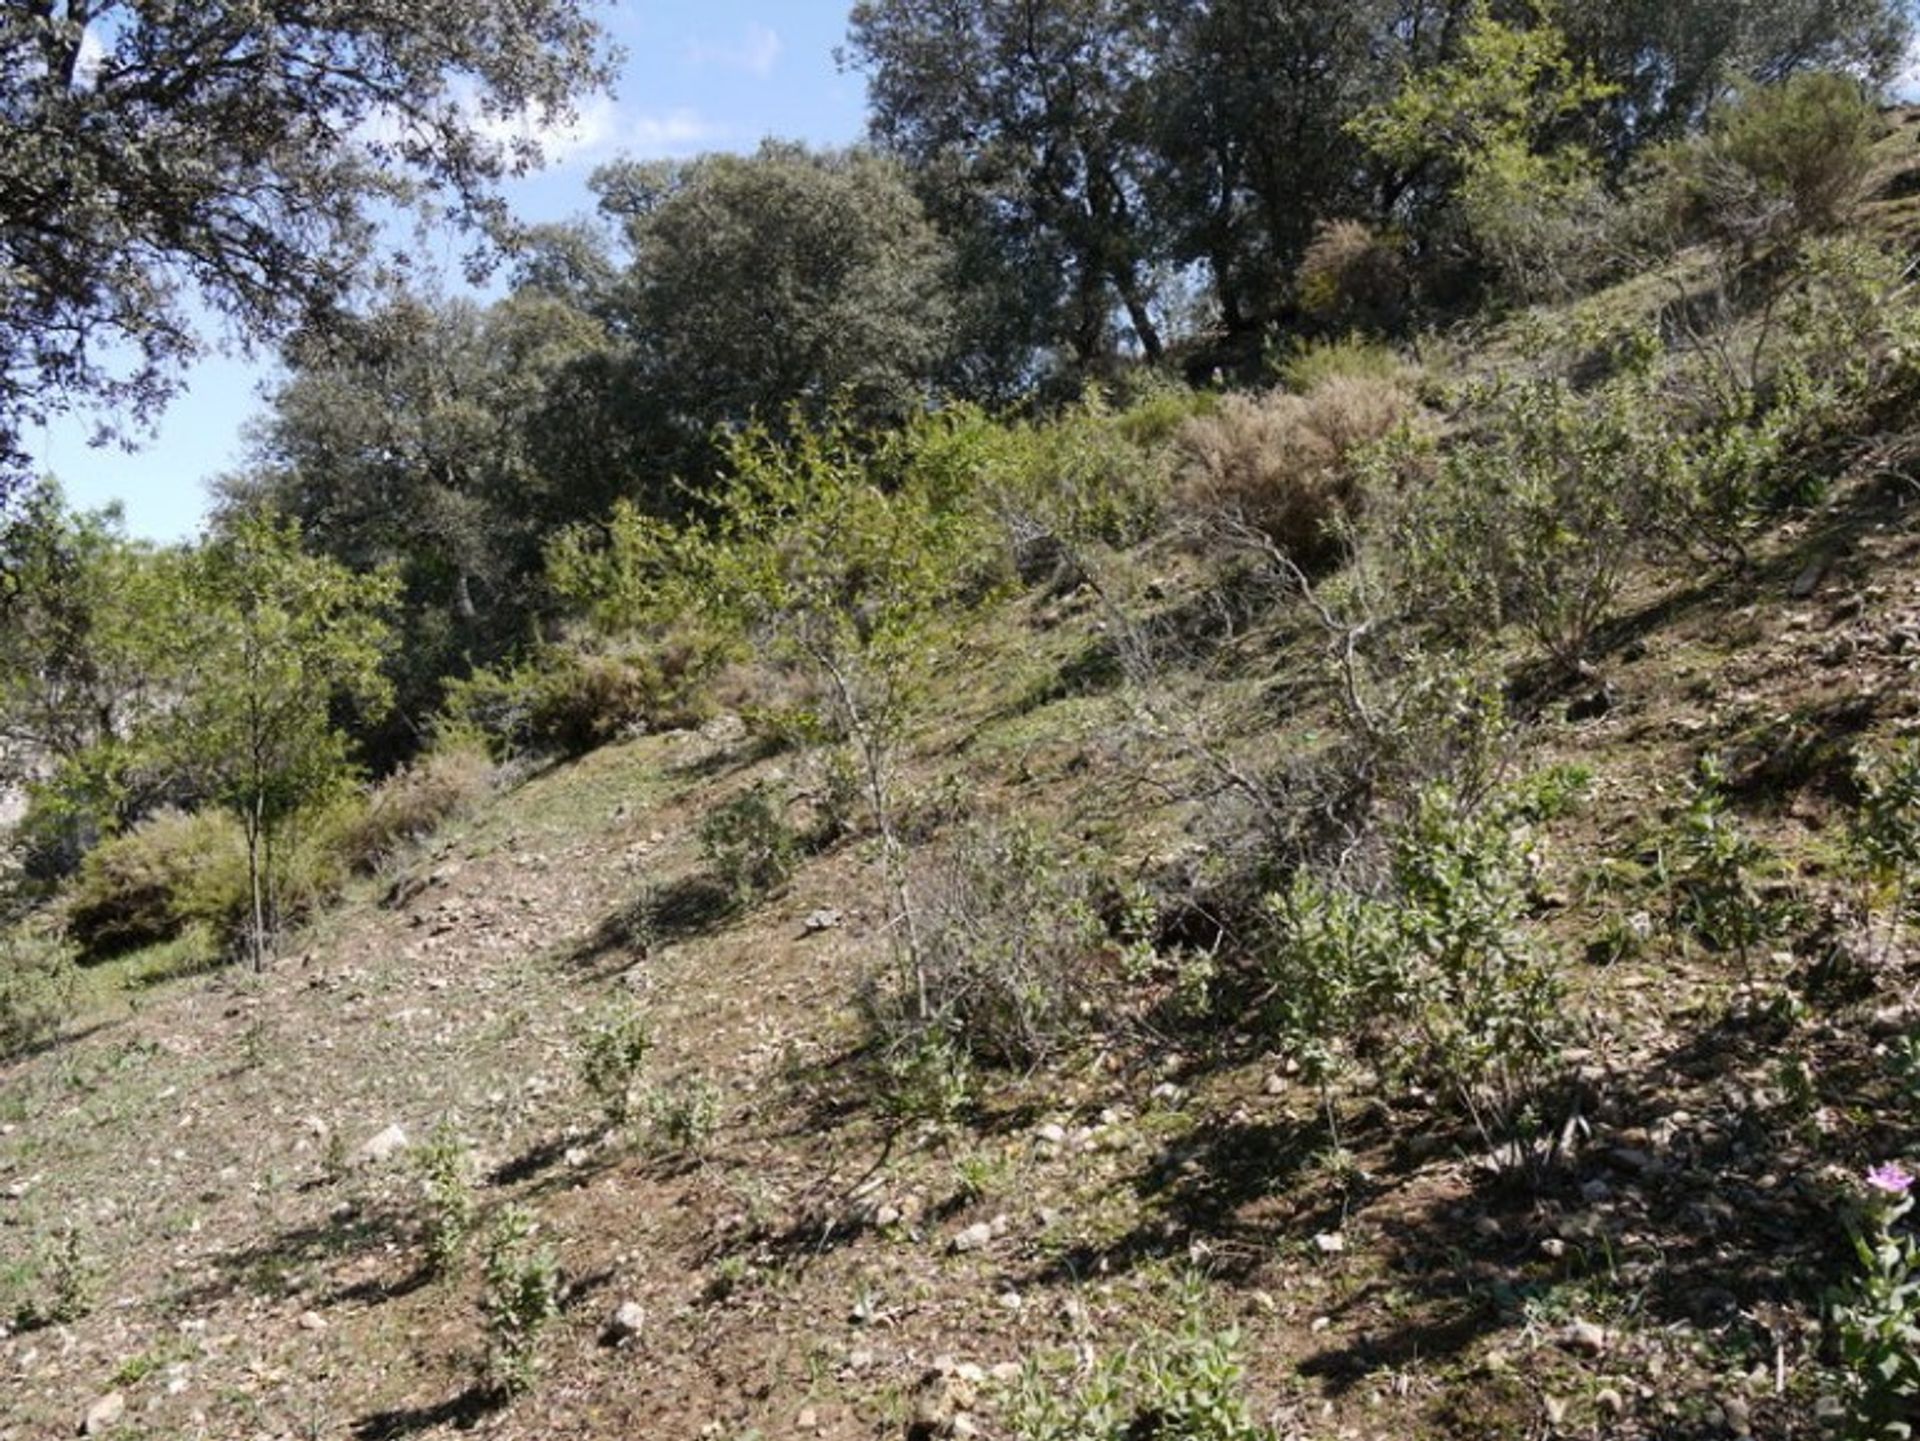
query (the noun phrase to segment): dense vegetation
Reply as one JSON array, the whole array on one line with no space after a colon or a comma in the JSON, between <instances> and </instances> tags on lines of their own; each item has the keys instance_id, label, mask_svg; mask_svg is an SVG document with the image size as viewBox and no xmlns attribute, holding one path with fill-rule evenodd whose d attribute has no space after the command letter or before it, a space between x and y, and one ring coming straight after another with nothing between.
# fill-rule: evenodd
<instances>
[{"instance_id":1,"label":"dense vegetation","mask_svg":"<svg viewBox=\"0 0 1920 1441\"><path fill-rule=\"evenodd\" d=\"M1839 514L1910 526L1920 313L1899 234L1857 220L1894 141L1880 93L1907 41L1904 8L1874 3L1493 4L867 0L854 7L846 59L872 82L872 144L830 153L770 141L754 154L604 169L597 218L516 236L509 293L485 306L387 282L353 314L320 304L345 232L261 264L270 298L218 270L235 310L285 321L288 374L201 542L152 548L41 483L20 495L0 532L0 754L27 792L0 947L0 1047L21 1054L60 1033L78 966L153 947L169 972L271 958L295 929L506 778L631 737L738 715L754 745L793 764L699 818L714 914L750 914L809 858L845 851L870 873L884 918L856 1004L870 1094L900 1124L962 1127L1000 1087L1101 1046L1261 1047L1315 1094L1330 1158L1373 1112L1411 1108L1508 1185L1551 1198L1590 1126L1595 1018L1573 1002L1591 968L1709 958L1756 1026L1870 1012L1908 987L1920 843L1920 748L1877 723L1781 761L1824 797L1818 863L1792 864L1748 813L1768 766L1704 745L1662 781L1685 795L1669 826L1593 863L1578 900L1548 895L1551 839L1587 802L1591 769L1540 755L1550 722L1611 707L1610 673L1678 590L1748 577L1782 537ZM1025 705L1111 693L1126 716L1115 763L1137 788L1189 806L1195 847L1173 859L1118 834L919 782L986 636L1052 606L1096 615L1099 638ZM1881 1124L1831 1125L1807 1144L1851 1172L1856 1257L1782 1286L1825 1329L1794 1395L1863 1437L1905 1434L1919 1404L1920 1259L1906 1221L1911 1126L1875 1079L1844 1103ZM1033 1367L1005 1408L1020 1437L1258 1437L1234 1342L1191 1297L1184 1320L1063 1388ZM38 310L0 298L5 418L120 385L46 355L16 364L34 326L128 326L141 279L117 269ZM529 1218L504 1210L485 1261L491 1386L530 1389L558 1286ZM635 1121L647 1028L626 1014L587 1034L581 1070L614 1131ZM425 1161L434 1272L454 1274L476 1219L462 1152L446 1138ZM550 46L581 68L493 76L507 102L559 103L592 68L587 39L552 6ZM691 1085L651 1101L661 1146L694 1151L715 1125L713 1097ZM109 56L85 103L172 61L158 44ZM186 343L161 309L132 384L147 392ZM627 920L638 947L683 919L648 903ZM461 189L499 163L454 150L443 178ZM354 201L378 187L318 171L305 181Z\"/></svg>"}]
</instances>

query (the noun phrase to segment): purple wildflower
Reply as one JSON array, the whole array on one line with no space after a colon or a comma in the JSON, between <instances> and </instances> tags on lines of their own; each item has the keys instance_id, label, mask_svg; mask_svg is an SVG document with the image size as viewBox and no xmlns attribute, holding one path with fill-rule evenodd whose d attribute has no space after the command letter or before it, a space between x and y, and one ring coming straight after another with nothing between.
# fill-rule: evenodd
<instances>
[{"instance_id":1,"label":"purple wildflower","mask_svg":"<svg viewBox=\"0 0 1920 1441\"><path fill-rule=\"evenodd\" d=\"M1891 1196L1902 1196L1908 1193L1915 1183L1915 1177L1897 1162L1886 1162L1869 1170L1865 1178L1869 1186Z\"/></svg>"}]
</instances>

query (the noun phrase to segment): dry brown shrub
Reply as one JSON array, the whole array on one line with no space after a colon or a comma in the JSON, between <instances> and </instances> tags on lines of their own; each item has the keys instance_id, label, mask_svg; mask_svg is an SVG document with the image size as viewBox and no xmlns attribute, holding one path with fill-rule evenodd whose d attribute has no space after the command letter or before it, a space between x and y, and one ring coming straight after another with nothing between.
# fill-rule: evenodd
<instances>
[{"instance_id":1,"label":"dry brown shrub","mask_svg":"<svg viewBox=\"0 0 1920 1441\"><path fill-rule=\"evenodd\" d=\"M1295 293L1303 312L1335 329L1394 330L1404 319L1411 287L1402 246L1355 219L1323 222L1304 253L1295 273Z\"/></svg>"},{"instance_id":2,"label":"dry brown shrub","mask_svg":"<svg viewBox=\"0 0 1920 1441\"><path fill-rule=\"evenodd\" d=\"M445 822L467 811L489 792L496 778L494 764L477 745L452 745L429 755L385 780L370 793L366 807L341 824L336 841L340 854L355 873L374 874L408 848L427 839Z\"/></svg>"},{"instance_id":3,"label":"dry brown shrub","mask_svg":"<svg viewBox=\"0 0 1920 1441\"><path fill-rule=\"evenodd\" d=\"M1216 413L1188 421L1178 436L1181 501L1201 515L1222 517L1262 533L1306 570L1324 569L1340 559L1342 522L1355 518L1365 501L1350 459L1359 447L1382 439L1417 415L1417 404L1404 386L1391 380L1357 375L1329 377L1304 396L1277 390L1258 396L1226 396Z\"/></svg>"}]
</instances>

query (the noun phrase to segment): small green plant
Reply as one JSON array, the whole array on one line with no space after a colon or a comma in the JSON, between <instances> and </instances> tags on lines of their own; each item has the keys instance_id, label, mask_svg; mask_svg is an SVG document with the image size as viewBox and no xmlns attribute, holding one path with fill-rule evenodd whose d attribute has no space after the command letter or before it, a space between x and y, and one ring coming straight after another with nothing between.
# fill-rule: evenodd
<instances>
[{"instance_id":1,"label":"small green plant","mask_svg":"<svg viewBox=\"0 0 1920 1441\"><path fill-rule=\"evenodd\" d=\"M1783 934L1792 920L1793 907L1766 883L1778 874L1779 862L1768 847L1747 833L1727 807L1721 770L1710 760L1703 761L1686 808L1670 841L1662 849L1658 868L1668 890L1671 927L1682 936L1696 939L1713 951L1734 953L1750 974L1755 949Z\"/></svg>"},{"instance_id":2,"label":"small green plant","mask_svg":"<svg viewBox=\"0 0 1920 1441\"><path fill-rule=\"evenodd\" d=\"M48 1326L72 1324L90 1314L99 1303L103 1278L99 1261L87 1248L79 1228L67 1224L54 1241L40 1240L30 1258L5 1274L15 1330L26 1331Z\"/></svg>"},{"instance_id":3,"label":"small green plant","mask_svg":"<svg viewBox=\"0 0 1920 1441\"><path fill-rule=\"evenodd\" d=\"M623 1127L632 1117L636 1088L653 1045L652 1033L644 1014L630 1003L614 1006L584 1033L579 1044L578 1068L583 1084L598 1102L610 1128Z\"/></svg>"},{"instance_id":4,"label":"small green plant","mask_svg":"<svg viewBox=\"0 0 1920 1441\"><path fill-rule=\"evenodd\" d=\"M1849 861L1863 883L1868 914L1886 918L1878 952L1883 956L1897 944L1901 928L1915 908L1914 881L1920 874L1920 744L1909 742L1887 753L1862 757L1858 769L1861 798L1848 830Z\"/></svg>"},{"instance_id":5,"label":"small green plant","mask_svg":"<svg viewBox=\"0 0 1920 1441\"><path fill-rule=\"evenodd\" d=\"M73 1011L77 972L69 950L51 937L18 929L0 932L0 1060L16 1056L44 1042L57 1033Z\"/></svg>"},{"instance_id":6,"label":"small green plant","mask_svg":"<svg viewBox=\"0 0 1920 1441\"><path fill-rule=\"evenodd\" d=\"M787 818L787 798L783 789L761 781L710 811L701 821L697 833L703 854L739 905L747 905L786 881L796 865L801 840Z\"/></svg>"},{"instance_id":7,"label":"small green plant","mask_svg":"<svg viewBox=\"0 0 1920 1441\"><path fill-rule=\"evenodd\" d=\"M1243 1341L1237 1329L1215 1327L1206 1316L1197 1282L1184 1287L1182 1319L1173 1330L1153 1332L1127 1351L1103 1357L1065 1394L1056 1391L1042 1365L1030 1362L1009 1398L1004 1414L1016 1441L1126 1441L1143 1436L1172 1441L1270 1441L1274 1432L1256 1421L1244 1393Z\"/></svg>"},{"instance_id":8,"label":"small green plant","mask_svg":"<svg viewBox=\"0 0 1920 1441\"><path fill-rule=\"evenodd\" d=\"M1467 806L1446 786L1431 786L1393 836L1388 884L1377 893L1354 890L1303 870L1268 903L1276 934L1267 959L1270 1022L1283 1046L1320 1082L1361 1055L1371 1056L1403 1078L1436 1086L1492 1140L1514 1140L1529 1124L1532 1100L1554 1075L1561 1031L1560 988L1554 968L1523 927L1536 860L1528 832L1511 795Z\"/></svg>"},{"instance_id":9,"label":"small green plant","mask_svg":"<svg viewBox=\"0 0 1920 1441\"><path fill-rule=\"evenodd\" d=\"M972 1107L976 1095L970 1055L940 1027L930 1027L905 1039L897 1048L883 1054L880 1061L880 1098L883 1108L897 1120L912 1122L931 1122L942 1127L953 1125Z\"/></svg>"},{"instance_id":10,"label":"small green plant","mask_svg":"<svg viewBox=\"0 0 1920 1441\"><path fill-rule=\"evenodd\" d=\"M1862 1272L1852 1286L1834 1296L1830 1314L1838 1345L1849 1441L1885 1441L1912 1436L1912 1418L1920 1404L1920 1242L1895 1230L1912 1209L1913 1176L1900 1164L1890 1163L1873 1168L1866 1177L1869 1195L1864 1223L1854 1229L1853 1242Z\"/></svg>"},{"instance_id":11,"label":"small green plant","mask_svg":"<svg viewBox=\"0 0 1920 1441\"><path fill-rule=\"evenodd\" d=\"M514 1204L501 1211L487 1242L485 1264L485 1288L480 1302L487 1344L483 1365L484 1382L499 1395L512 1399L532 1390L539 1373L539 1346L544 1331L559 1313L560 1281L557 1263L551 1249L533 1244L539 1228L531 1212Z\"/></svg>"},{"instance_id":12,"label":"small green plant","mask_svg":"<svg viewBox=\"0 0 1920 1441\"><path fill-rule=\"evenodd\" d=\"M443 1122L414 1154L413 1166L422 1186L425 1239L428 1269L436 1276L449 1276L457 1266L471 1237L477 1214L470 1152L449 1123Z\"/></svg>"},{"instance_id":13,"label":"small green plant","mask_svg":"<svg viewBox=\"0 0 1920 1441\"><path fill-rule=\"evenodd\" d=\"M696 1153L704 1149L719 1124L720 1092L710 1081L698 1076L682 1076L653 1092L649 1098L648 1109L652 1140L660 1149L682 1153Z\"/></svg>"}]
</instances>

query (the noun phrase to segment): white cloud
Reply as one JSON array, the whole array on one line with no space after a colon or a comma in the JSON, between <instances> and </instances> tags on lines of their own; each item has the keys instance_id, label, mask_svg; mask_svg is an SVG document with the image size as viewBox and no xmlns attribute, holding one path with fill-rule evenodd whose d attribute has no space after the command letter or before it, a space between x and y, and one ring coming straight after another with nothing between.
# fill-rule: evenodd
<instances>
[{"instance_id":1,"label":"white cloud","mask_svg":"<svg viewBox=\"0 0 1920 1441\"><path fill-rule=\"evenodd\" d=\"M620 146L636 158L670 158L688 154L707 147L724 132L692 109L679 108L662 115L641 115L624 119L619 127L617 139Z\"/></svg>"},{"instance_id":2,"label":"white cloud","mask_svg":"<svg viewBox=\"0 0 1920 1441\"><path fill-rule=\"evenodd\" d=\"M759 78L765 78L773 72L784 50L784 42L775 30L757 23L748 24L744 37L736 44L712 45L698 41L689 48L689 62L698 67L712 66L742 71Z\"/></svg>"},{"instance_id":3,"label":"white cloud","mask_svg":"<svg viewBox=\"0 0 1920 1441\"><path fill-rule=\"evenodd\" d=\"M475 116L475 129L489 139L504 145L530 140L538 144L547 167L564 166L605 150L620 128L620 119L612 98L601 96L589 101L570 116L543 116L533 111L507 116Z\"/></svg>"}]
</instances>

